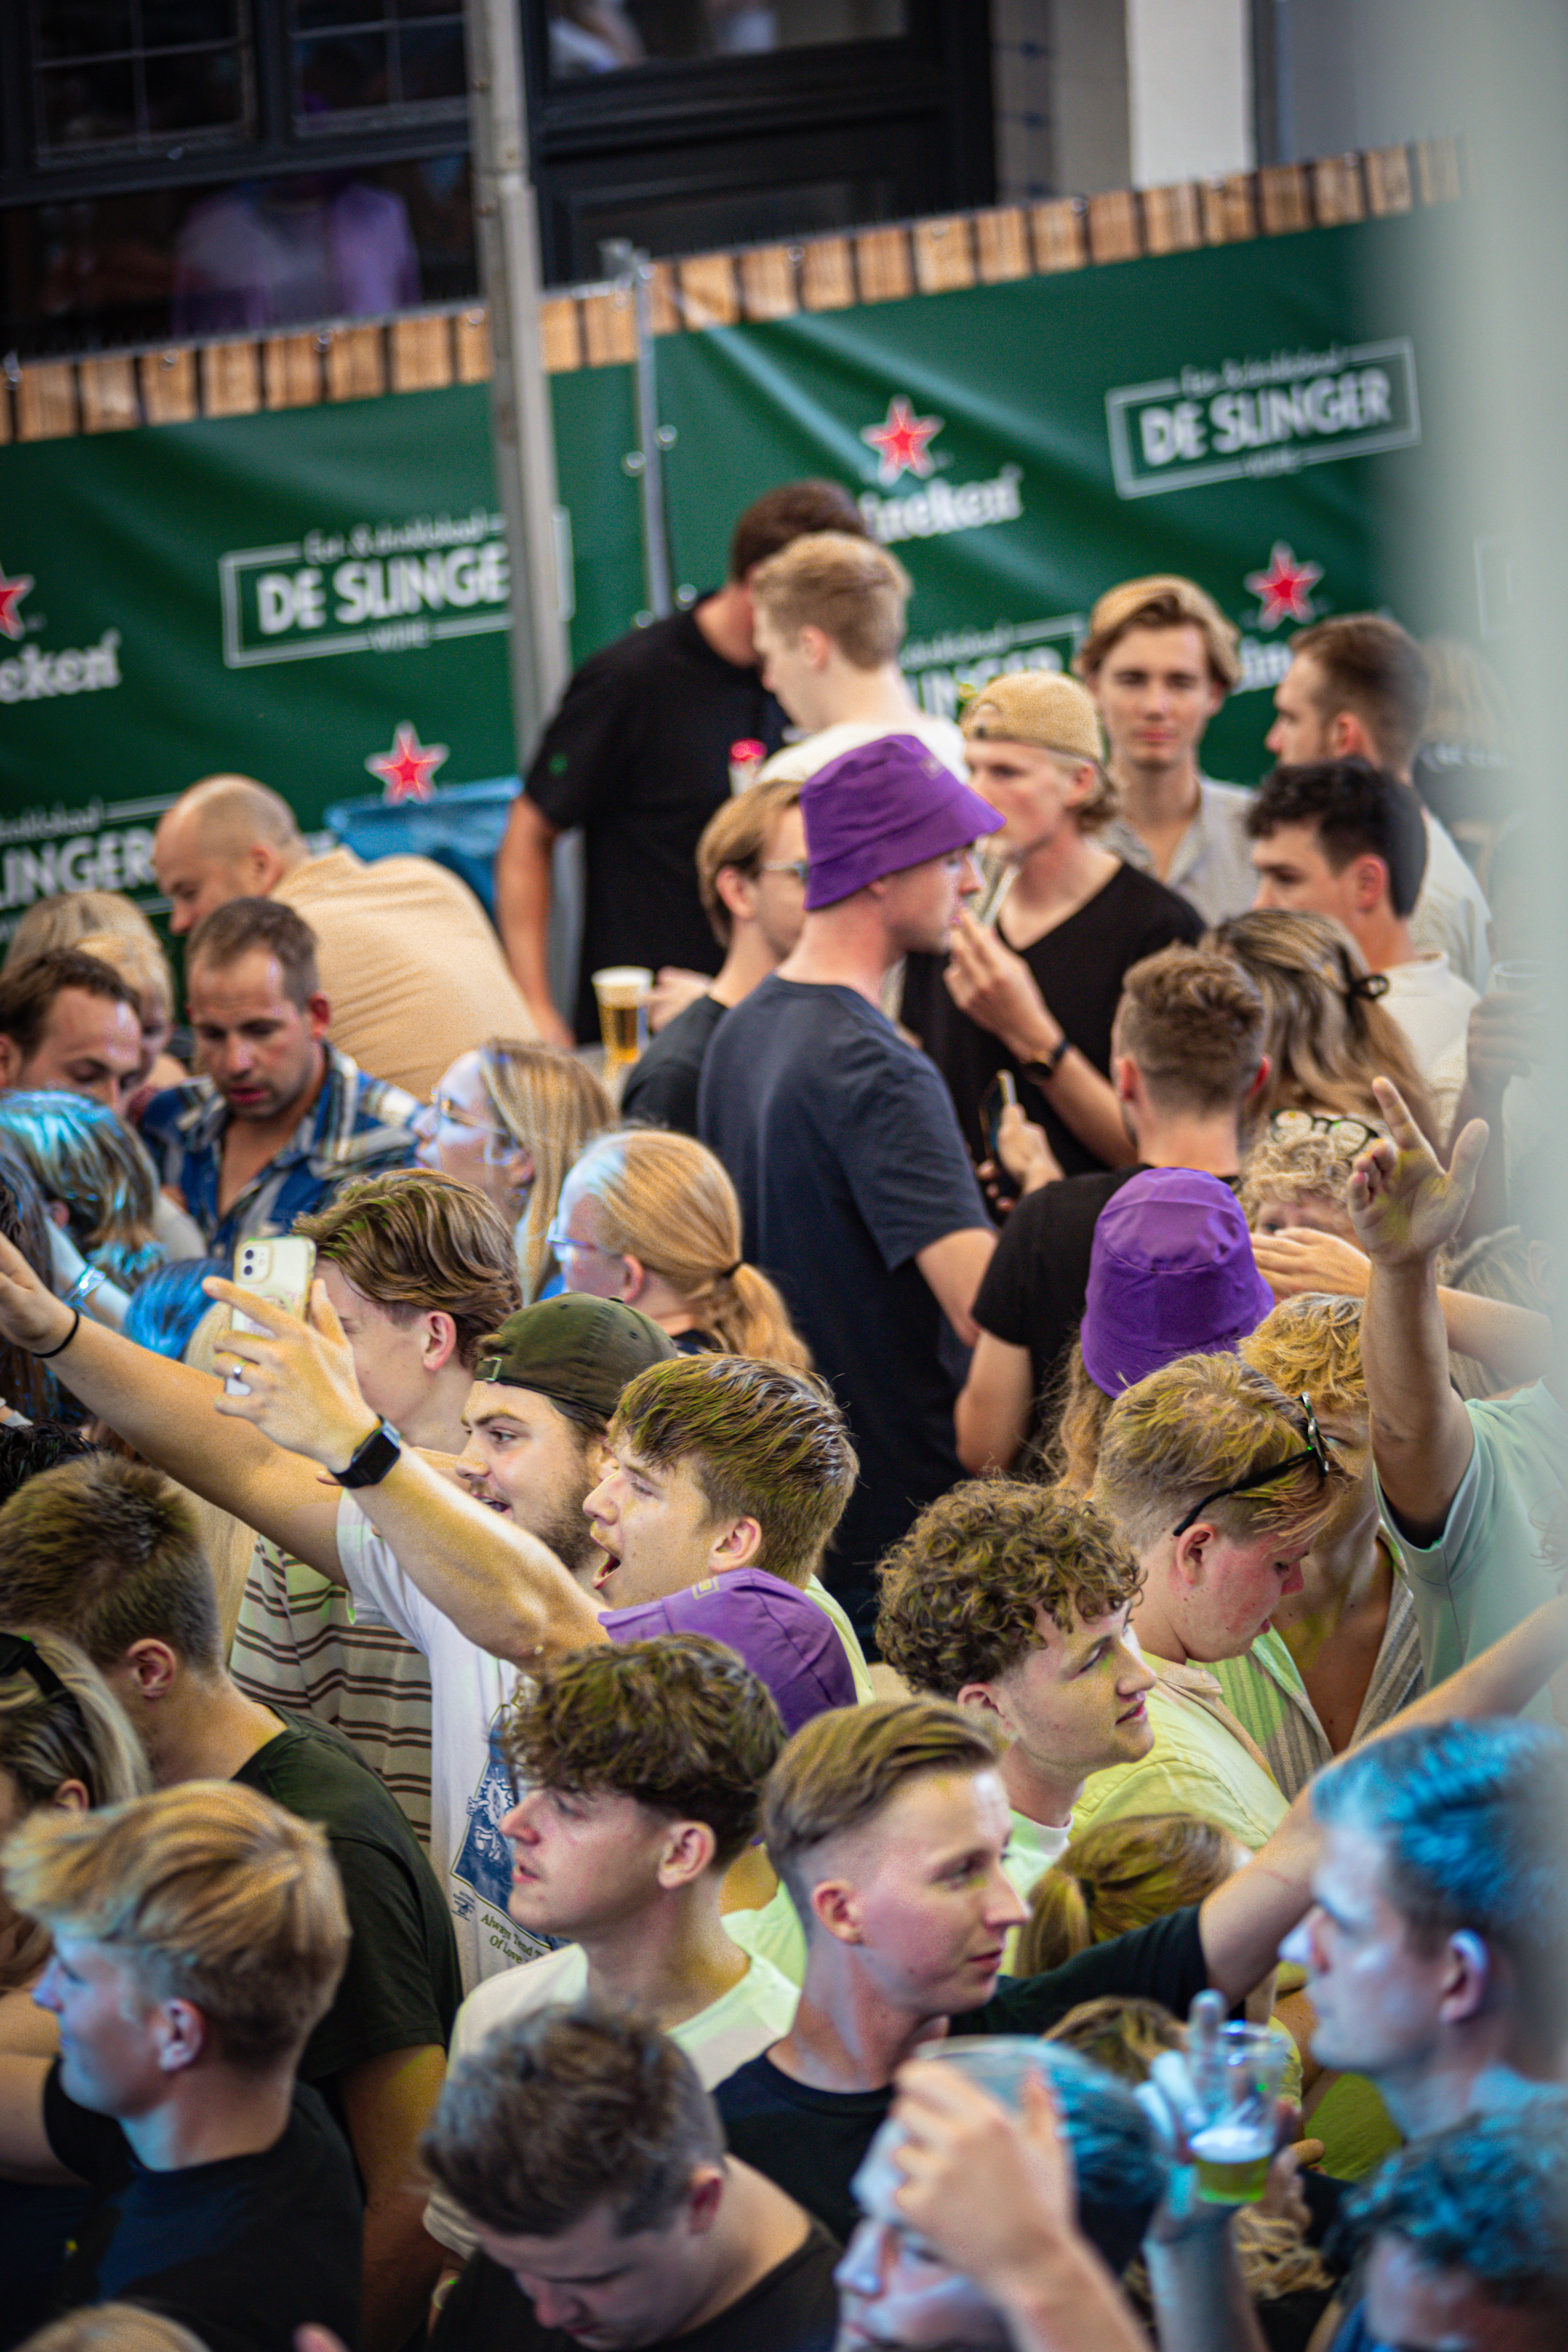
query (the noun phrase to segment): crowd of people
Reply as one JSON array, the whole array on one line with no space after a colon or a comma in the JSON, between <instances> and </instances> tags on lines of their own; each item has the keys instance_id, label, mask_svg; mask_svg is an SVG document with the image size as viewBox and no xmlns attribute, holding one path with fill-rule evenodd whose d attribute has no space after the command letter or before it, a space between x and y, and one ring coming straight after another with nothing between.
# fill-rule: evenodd
<instances>
[{"instance_id":1,"label":"crowd of people","mask_svg":"<svg viewBox=\"0 0 1568 2352\"><path fill-rule=\"evenodd\" d=\"M911 583L831 484L773 490L740 519L721 588L587 662L547 729L497 861L495 924L456 877L425 860L311 853L284 797L242 774L204 779L161 820L153 860L184 950L182 988L146 916L110 892L46 900L16 929L0 987L0 2344L41 2352L537 2352L570 2344L753 2352L995 2345L1021 2352L1556 2352L1568 2319L1568 1647L1559 1237L1552 1224L1538 960L1518 819L1421 798L1431 676L1420 648L1386 615L1337 616L1297 637L1256 790L1203 772L1204 730L1241 677L1236 630L1198 584L1162 573L1108 589L1068 669L993 668L951 722L919 709L898 665ZM613 961L657 971L656 1034L624 1080L596 1068L592 971ZM586 837L584 959L569 1015L548 989L552 845L568 827ZM246 1247L292 1234L313 1253L304 1310L239 1282ZM1205 2169L1241 2097L1247 2162Z\"/></svg>"}]
</instances>

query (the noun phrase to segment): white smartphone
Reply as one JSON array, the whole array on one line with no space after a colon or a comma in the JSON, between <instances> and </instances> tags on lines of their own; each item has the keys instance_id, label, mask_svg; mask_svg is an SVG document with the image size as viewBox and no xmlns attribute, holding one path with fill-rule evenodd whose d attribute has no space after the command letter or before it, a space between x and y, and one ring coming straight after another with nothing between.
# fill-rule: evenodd
<instances>
[{"instance_id":1,"label":"white smartphone","mask_svg":"<svg viewBox=\"0 0 1568 2352\"><path fill-rule=\"evenodd\" d=\"M234 1283L302 1318L307 1311L314 1270L315 1244L308 1239L293 1235L240 1241L235 1253ZM233 1329L262 1335L267 1328L237 1308L230 1311ZM236 1396L248 1395L249 1388L233 1370L225 1378L226 1393Z\"/></svg>"}]
</instances>

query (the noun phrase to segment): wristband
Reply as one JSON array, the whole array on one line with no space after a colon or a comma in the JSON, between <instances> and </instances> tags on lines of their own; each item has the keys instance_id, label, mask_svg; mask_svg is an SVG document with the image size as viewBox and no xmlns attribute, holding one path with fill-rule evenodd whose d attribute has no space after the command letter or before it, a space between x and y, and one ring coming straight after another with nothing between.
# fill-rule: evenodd
<instances>
[{"instance_id":1,"label":"wristband","mask_svg":"<svg viewBox=\"0 0 1568 2352\"><path fill-rule=\"evenodd\" d=\"M337 1484L348 1490L380 1484L401 1456L402 1442L399 1433L384 1421L378 1421L374 1429L361 1442L342 1471L328 1473Z\"/></svg>"},{"instance_id":2,"label":"wristband","mask_svg":"<svg viewBox=\"0 0 1568 2352\"><path fill-rule=\"evenodd\" d=\"M31 1349L36 1360L47 1360L57 1356L70 1345L77 1335L82 1318L79 1307L72 1307L73 1320L70 1328L62 1339L55 1348L46 1350Z\"/></svg>"},{"instance_id":3,"label":"wristband","mask_svg":"<svg viewBox=\"0 0 1568 2352\"><path fill-rule=\"evenodd\" d=\"M110 1280L107 1273L101 1268L87 1265L65 1295L63 1302L76 1308L88 1307L93 1297Z\"/></svg>"},{"instance_id":4,"label":"wristband","mask_svg":"<svg viewBox=\"0 0 1568 2352\"><path fill-rule=\"evenodd\" d=\"M1065 1031L1046 1056L1026 1061L1022 1065L1025 1074L1040 1085L1048 1084L1056 1076L1071 1043Z\"/></svg>"}]
</instances>

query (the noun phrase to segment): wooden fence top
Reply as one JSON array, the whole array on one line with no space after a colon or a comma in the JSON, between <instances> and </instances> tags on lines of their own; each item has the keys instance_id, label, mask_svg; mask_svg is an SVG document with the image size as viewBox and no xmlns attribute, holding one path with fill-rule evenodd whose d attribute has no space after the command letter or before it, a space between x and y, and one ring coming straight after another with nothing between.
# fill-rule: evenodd
<instances>
[{"instance_id":1,"label":"wooden fence top","mask_svg":"<svg viewBox=\"0 0 1568 2352\"><path fill-rule=\"evenodd\" d=\"M1458 199L1463 192L1460 143L1452 137L1237 173L1217 180L1001 207L655 263L650 291L656 334L837 310L1358 221ZM246 415L488 380L491 370L488 317L483 305L468 304L392 318L11 365L0 388L0 441L27 442L199 418ZM587 286L548 295L540 305L542 356L552 374L628 362L636 354L634 297L626 285Z\"/></svg>"}]
</instances>

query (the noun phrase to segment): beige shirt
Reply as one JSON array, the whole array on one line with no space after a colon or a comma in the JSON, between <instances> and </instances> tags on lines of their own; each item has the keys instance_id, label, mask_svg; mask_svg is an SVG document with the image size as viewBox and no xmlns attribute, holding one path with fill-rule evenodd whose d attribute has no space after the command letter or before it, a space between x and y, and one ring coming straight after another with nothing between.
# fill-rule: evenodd
<instances>
[{"instance_id":1,"label":"beige shirt","mask_svg":"<svg viewBox=\"0 0 1568 2352\"><path fill-rule=\"evenodd\" d=\"M297 868L281 881L273 895L304 917L317 934L322 989L331 1006L330 1038L372 1076L392 1081L423 1100L457 1057L492 1037L536 1041L538 1031L506 963L498 938L479 901L458 877L431 859L399 855L367 864L342 847Z\"/></svg>"}]
</instances>

